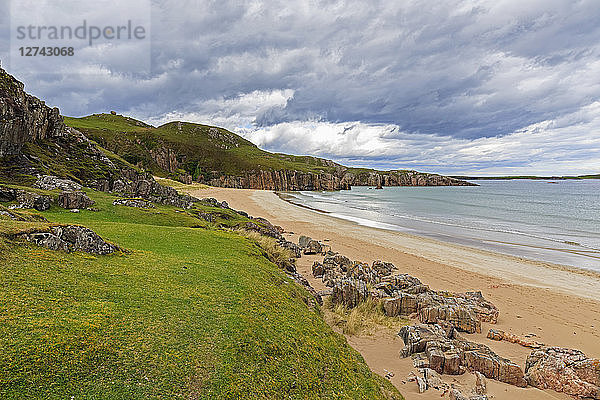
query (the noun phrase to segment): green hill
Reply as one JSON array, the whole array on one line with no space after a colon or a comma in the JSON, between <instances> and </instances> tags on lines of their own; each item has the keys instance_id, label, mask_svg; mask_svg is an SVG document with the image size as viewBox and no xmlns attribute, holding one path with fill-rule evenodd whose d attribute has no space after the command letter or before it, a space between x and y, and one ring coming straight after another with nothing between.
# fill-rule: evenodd
<instances>
[{"instance_id":1,"label":"green hill","mask_svg":"<svg viewBox=\"0 0 600 400\"><path fill-rule=\"evenodd\" d=\"M95 114L80 118L65 118L66 124L80 131L103 147L117 154L129 162L158 176L172 178L189 183L193 181L219 186L280 190L331 190L346 189L354 185L393 186L406 185L432 186L443 185L469 185L463 181L438 175L406 170L382 171L360 168L349 168L325 159L309 156L298 156L275 153L262 150L247 140L222 128L183 122L172 122L156 128L131 118L114 114Z\"/></svg>"},{"instance_id":2,"label":"green hill","mask_svg":"<svg viewBox=\"0 0 600 400\"><path fill-rule=\"evenodd\" d=\"M95 114L81 118L65 117L65 124L81 131L102 146L122 156L125 160L151 171L158 176L172 176L177 173L189 173L195 181L201 176L206 176L211 171L218 171L229 175L233 175L252 170L292 170L317 173L331 172L342 166L331 161L309 156L296 156L266 152L249 141L222 128L198 124L179 122L172 122L156 128L131 118L113 114ZM173 156L168 155L168 149L172 151Z\"/></svg>"}]
</instances>

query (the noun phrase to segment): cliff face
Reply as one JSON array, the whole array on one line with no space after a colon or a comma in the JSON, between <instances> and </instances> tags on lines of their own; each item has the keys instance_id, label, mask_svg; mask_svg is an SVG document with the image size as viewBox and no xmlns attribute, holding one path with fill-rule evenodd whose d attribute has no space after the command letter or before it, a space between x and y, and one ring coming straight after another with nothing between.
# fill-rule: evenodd
<instances>
[{"instance_id":1,"label":"cliff face","mask_svg":"<svg viewBox=\"0 0 600 400\"><path fill-rule=\"evenodd\" d=\"M42 139L62 137L66 135L66 128L57 108L50 108L42 101L24 92L24 85L0 68L0 156L18 154L24 143Z\"/></svg>"},{"instance_id":2,"label":"cliff face","mask_svg":"<svg viewBox=\"0 0 600 400\"><path fill-rule=\"evenodd\" d=\"M319 174L294 171L264 171L249 171L240 176L230 176L213 173L213 178L207 183L213 186L235 188L241 188L286 191L337 190L348 190L353 186L472 186L468 182L444 176L421 173L414 171L394 171L383 173L373 172L354 173L340 170L338 174L325 173Z\"/></svg>"},{"instance_id":3,"label":"cliff face","mask_svg":"<svg viewBox=\"0 0 600 400\"><path fill-rule=\"evenodd\" d=\"M283 170L281 171L251 171L247 172L242 176L231 176L221 175L210 180L208 183L213 186L235 188L241 188L271 190L285 191L312 190L337 190L348 189L351 187L340 178L332 174L327 173L319 174Z\"/></svg>"}]
</instances>

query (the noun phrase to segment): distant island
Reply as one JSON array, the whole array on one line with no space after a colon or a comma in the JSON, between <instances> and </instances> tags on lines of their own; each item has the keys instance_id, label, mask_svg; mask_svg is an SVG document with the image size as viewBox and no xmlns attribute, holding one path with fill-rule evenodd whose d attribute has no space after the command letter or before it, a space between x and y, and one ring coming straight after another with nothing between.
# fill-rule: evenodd
<instances>
[{"instance_id":1,"label":"distant island","mask_svg":"<svg viewBox=\"0 0 600 400\"><path fill-rule=\"evenodd\" d=\"M463 180L526 180L524 179L533 180L572 180L595 179L600 179L600 174L591 175L569 176L494 176L490 177L480 176L449 176L452 178Z\"/></svg>"}]
</instances>

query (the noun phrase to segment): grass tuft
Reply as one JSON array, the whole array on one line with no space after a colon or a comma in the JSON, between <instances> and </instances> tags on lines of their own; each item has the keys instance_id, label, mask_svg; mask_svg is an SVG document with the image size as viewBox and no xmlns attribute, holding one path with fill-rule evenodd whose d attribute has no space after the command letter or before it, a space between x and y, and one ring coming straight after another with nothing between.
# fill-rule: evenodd
<instances>
[{"instance_id":1,"label":"grass tuft","mask_svg":"<svg viewBox=\"0 0 600 400\"><path fill-rule=\"evenodd\" d=\"M373 334L377 329L382 327L396 330L409 323L409 320L399 317L389 317L385 315L381 303L369 298L354 308L350 309L341 304L333 304L329 297L324 303L324 307L331 312L326 314L328 320L331 324L340 328L344 334L353 336Z\"/></svg>"}]
</instances>

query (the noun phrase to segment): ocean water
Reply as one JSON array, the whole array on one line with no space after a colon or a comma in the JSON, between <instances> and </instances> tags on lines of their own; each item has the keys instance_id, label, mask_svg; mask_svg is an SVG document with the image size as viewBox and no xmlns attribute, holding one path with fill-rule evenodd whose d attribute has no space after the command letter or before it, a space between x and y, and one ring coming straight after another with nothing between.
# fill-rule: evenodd
<instances>
[{"instance_id":1,"label":"ocean water","mask_svg":"<svg viewBox=\"0 0 600 400\"><path fill-rule=\"evenodd\" d=\"M333 216L353 221L363 225L404 232L536 260L600 271L600 180L478 180L475 187L386 187L382 190L366 187L354 187L351 191L331 192L306 192L284 193L285 198L293 203L324 211Z\"/></svg>"}]
</instances>

